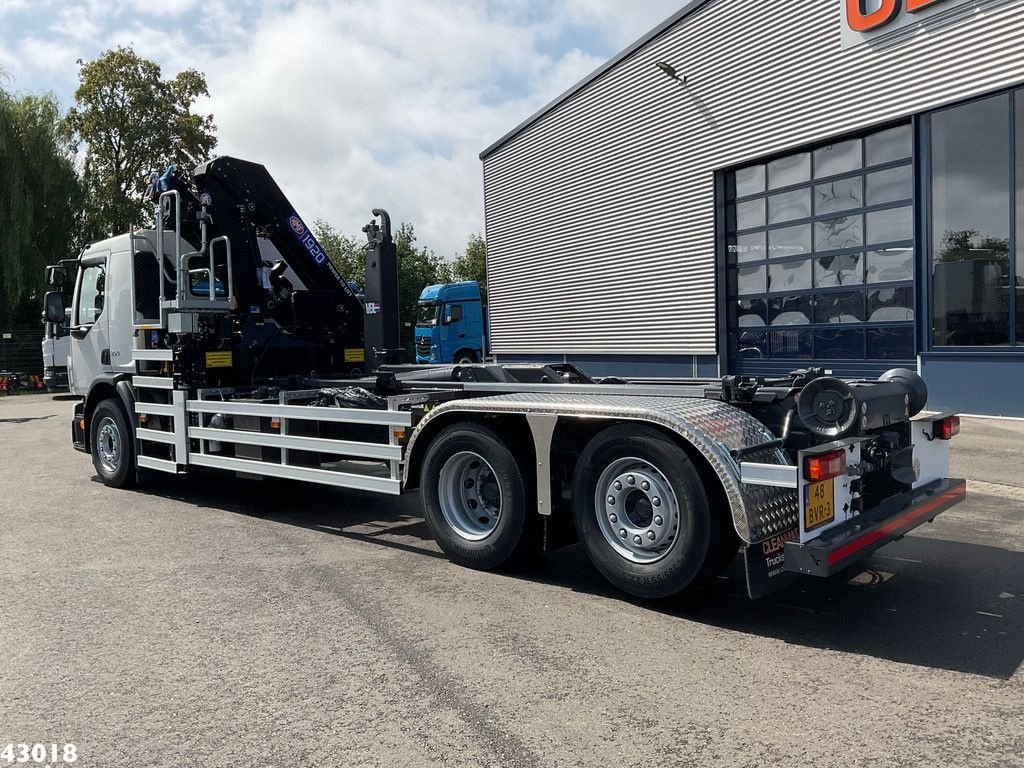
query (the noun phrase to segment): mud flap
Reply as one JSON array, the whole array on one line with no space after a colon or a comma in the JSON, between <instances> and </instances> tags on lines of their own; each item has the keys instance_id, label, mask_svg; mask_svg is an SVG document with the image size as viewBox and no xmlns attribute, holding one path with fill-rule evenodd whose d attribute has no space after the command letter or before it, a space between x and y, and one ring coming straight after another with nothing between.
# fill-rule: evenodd
<instances>
[{"instance_id":1,"label":"mud flap","mask_svg":"<svg viewBox=\"0 0 1024 768\"><path fill-rule=\"evenodd\" d=\"M751 599L756 599L782 589L800 578L800 574L785 570L785 546L787 541L799 540L799 527L794 527L789 530L765 540L743 547L743 557L745 566L748 594Z\"/></svg>"}]
</instances>

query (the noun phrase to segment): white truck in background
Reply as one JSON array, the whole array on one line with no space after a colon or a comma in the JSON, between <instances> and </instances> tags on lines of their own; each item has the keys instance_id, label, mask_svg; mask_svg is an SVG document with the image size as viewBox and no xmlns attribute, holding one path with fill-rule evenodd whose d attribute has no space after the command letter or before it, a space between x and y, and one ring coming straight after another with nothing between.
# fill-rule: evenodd
<instances>
[{"instance_id":1,"label":"white truck in background","mask_svg":"<svg viewBox=\"0 0 1024 768\"><path fill-rule=\"evenodd\" d=\"M68 363L71 352L71 340L68 330L70 323L70 310L67 311L65 323L57 323L44 320L44 331L41 346L43 365L43 382L49 392L68 389Z\"/></svg>"}]
</instances>

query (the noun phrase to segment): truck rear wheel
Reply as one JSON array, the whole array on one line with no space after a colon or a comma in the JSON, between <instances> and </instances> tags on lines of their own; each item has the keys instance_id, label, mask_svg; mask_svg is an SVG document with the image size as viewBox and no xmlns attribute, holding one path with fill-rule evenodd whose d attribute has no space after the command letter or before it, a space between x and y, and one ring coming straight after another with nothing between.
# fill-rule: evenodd
<instances>
[{"instance_id":1,"label":"truck rear wheel","mask_svg":"<svg viewBox=\"0 0 1024 768\"><path fill-rule=\"evenodd\" d=\"M427 449L421 472L421 500L427 522L435 541L454 563L481 570L497 569L524 554L530 541L526 484L521 471L509 449L492 430L471 422L453 424L440 432Z\"/></svg>"},{"instance_id":2,"label":"truck rear wheel","mask_svg":"<svg viewBox=\"0 0 1024 768\"><path fill-rule=\"evenodd\" d=\"M572 484L572 505L575 525L592 564L614 585L633 596L651 599L664 598L704 584L714 567L716 525L701 478L684 449L654 428L636 425L618 425L606 429L594 437L580 455Z\"/></svg>"},{"instance_id":3,"label":"truck rear wheel","mask_svg":"<svg viewBox=\"0 0 1024 768\"><path fill-rule=\"evenodd\" d=\"M90 439L92 456L94 467L104 484L113 487L121 488L133 485L135 481L135 462L134 439L128 426L121 403L109 397L98 404L92 413Z\"/></svg>"}]
</instances>

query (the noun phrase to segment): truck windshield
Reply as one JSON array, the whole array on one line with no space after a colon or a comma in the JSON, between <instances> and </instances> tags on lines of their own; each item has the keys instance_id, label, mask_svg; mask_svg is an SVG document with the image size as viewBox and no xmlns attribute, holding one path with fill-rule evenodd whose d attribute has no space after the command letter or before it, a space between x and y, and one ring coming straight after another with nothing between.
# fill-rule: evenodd
<instances>
[{"instance_id":1,"label":"truck windshield","mask_svg":"<svg viewBox=\"0 0 1024 768\"><path fill-rule=\"evenodd\" d=\"M417 322L417 326L422 326L427 327L435 325L437 321L438 305L434 303L428 304L425 303L418 306Z\"/></svg>"}]
</instances>

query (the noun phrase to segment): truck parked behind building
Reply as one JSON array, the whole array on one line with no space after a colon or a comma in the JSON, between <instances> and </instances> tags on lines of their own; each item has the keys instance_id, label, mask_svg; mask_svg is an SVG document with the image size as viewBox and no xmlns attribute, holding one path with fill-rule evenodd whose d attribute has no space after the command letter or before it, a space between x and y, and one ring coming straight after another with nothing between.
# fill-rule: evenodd
<instances>
[{"instance_id":1,"label":"truck parked behind building","mask_svg":"<svg viewBox=\"0 0 1024 768\"><path fill-rule=\"evenodd\" d=\"M425 287L419 299L416 328L416 362L439 364L446 363L469 364L484 360L484 321L479 284L474 281L466 281Z\"/></svg>"}]
</instances>

